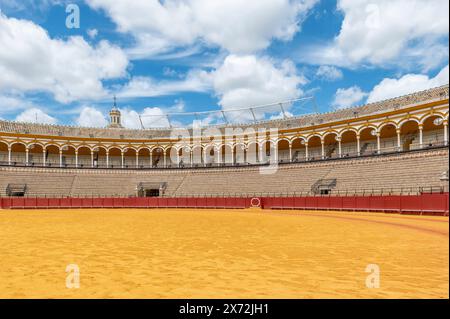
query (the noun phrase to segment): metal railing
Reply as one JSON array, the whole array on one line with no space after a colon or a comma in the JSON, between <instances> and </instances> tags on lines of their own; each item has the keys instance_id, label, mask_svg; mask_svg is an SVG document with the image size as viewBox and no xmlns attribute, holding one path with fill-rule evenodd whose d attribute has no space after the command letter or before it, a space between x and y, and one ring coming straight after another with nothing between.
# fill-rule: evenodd
<instances>
[{"instance_id":1,"label":"metal railing","mask_svg":"<svg viewBox=\"0 0 450 319\"><path fill-rule=\"evenodd\" d=\"M58 169L82 169L135 170L150 170L173 169L193 169L216 168L236 168L258 166L266 166L274 163L266 162L260 162L252 163L248 162L238 163L213 163L191 164L187 163L177 164L171 164L158 166L152 165L138 165L126 164L122 167L121 165L110 165L108 166L100 164L95 165L89 164L80 164L77 166L73 164L63 164L62 166L58 163L47 163L44 165L41 163L34 163L14 162L9 163L4 161L0 161L0 166L7 167L53 168ZM319 155L302 158L282 158L278 160L278 164L288 164L320 162L356 158L365 158L370 157L423 151L441 148L448 148L448 143L440 142L426 144L419 148L415 148L408 150L399 150L398 147L390 147L381 149L380 152L376 151L367 152L363 154L359 154L355 152L343 152L341 156L334 154L323 157Z\"/></svg>"}]
</instances>

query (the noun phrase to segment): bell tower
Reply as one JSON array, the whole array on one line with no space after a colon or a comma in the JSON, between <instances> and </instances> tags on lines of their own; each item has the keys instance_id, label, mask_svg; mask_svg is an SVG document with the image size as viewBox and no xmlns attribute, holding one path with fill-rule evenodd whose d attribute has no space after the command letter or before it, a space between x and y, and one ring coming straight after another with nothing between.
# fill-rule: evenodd
<instances>
[{"instance_id":1,"label":"bell tower","mask_svg":"<svg viewBox=\"0 0 450 319\"><path fill-rule=\"evenodd\" d=\"M115 97L114 95L114 102L113 107L110 112L110 123L108 127L111 128L122 128L121 121L121 113L118 108L117 105L116 95Z\"/></svg>"}]
</instances>

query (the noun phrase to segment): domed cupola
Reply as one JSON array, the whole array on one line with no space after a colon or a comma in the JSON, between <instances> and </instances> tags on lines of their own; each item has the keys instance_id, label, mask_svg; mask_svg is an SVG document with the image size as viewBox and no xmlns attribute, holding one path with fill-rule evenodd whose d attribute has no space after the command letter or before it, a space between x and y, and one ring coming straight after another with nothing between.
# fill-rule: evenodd
<instances>
[{"instance_id":1,"label":"domed cupola","mask_svg":"<svg viewBox=\"0 0 450 319\"><path fill-rule=\"evenodd\" d=\"M114 96L114 103L113 107L110 112L110 123L108 127L111 128L122 128L121 121L121 113L118 108L117 105L116 96Z\"/></svg>"}]
</instances>

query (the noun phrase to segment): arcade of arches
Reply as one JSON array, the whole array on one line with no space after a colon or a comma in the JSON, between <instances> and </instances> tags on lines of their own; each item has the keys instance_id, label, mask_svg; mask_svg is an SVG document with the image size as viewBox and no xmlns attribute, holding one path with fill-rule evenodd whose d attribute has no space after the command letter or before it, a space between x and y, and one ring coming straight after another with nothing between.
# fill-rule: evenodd
<instances>
[{"instance_id":1,"label":"arcade of arches","mask_svg":"<svg viewBox=\"0 0 450 319\"><path fill-rule=\"evenodd\" d=\"M300 135L281 137L275 140L235 142L235 141L219 144L184 145L179 147L175 145L142 146L136 147L132 145L108 145L99 141L94 141L96 146L72 143L62 145L34 140L30 142L18 139L11 141L0 136L0 165L65 167L134 168L237 165L260 164L269 162L297 162L335 158L372 155L448 145L448 117L441 115L431 115L420 120L408 119L398 122L385 122L378 126L370 124L360 128L347 127L338 131L325 131L304 136Z\"/></svg>"}]
</instances>

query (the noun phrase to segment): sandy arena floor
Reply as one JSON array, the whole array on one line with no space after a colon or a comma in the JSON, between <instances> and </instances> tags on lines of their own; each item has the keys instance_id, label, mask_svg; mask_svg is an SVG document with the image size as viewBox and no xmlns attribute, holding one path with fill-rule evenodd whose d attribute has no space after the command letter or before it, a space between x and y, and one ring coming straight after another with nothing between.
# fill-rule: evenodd
<instances>
[{"instance_id":1,"label":"sandy arena floor","mask_svg":"<svg viewBox=\"0 0 450 319\"><path fill-rule=\"evenodd\" d=\"M359 213L240 211L172 210L89 210L0 211L0 298L449 298L449 219L442 217L422 217ZM80 270L80 289L66 289L66 266L70 264L77 264ZM380 288L366 288L366 269L368 264L377 264L380 269Z\"/></svg>"}]
</instances>

